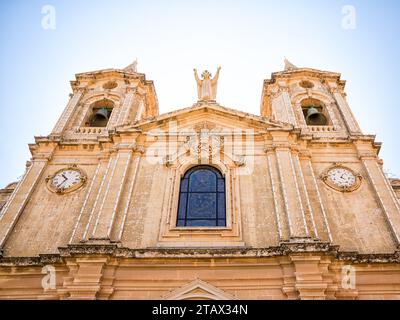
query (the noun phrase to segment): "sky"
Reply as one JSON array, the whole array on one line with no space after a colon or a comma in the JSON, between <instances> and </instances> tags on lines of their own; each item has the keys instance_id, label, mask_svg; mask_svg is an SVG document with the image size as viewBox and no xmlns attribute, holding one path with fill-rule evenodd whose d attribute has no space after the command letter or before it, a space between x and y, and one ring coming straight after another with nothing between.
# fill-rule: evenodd
<instances>
[{"instance_id":1,"label":"sky","mask_svg":"<svg viewBox=\"0 0 400 320\"><path fill-rule=\"evenodd\" d=\"M196 85L193 76L193 68L208 69L214 74L218 66L222 67L219 80L217 100L221 105L259 115L262 84L274 72L282 70L284 56L298 66L338 72L347 83L346 89L349 104L364 133L377 135L377 141L384 143L380 155L384 162L384 169L389 175L400 177L400 138L399 123L400 115L399 84L400 64L400 2L396 0L340 1L286 0L272 1L232 0L172 1L74 0L54 1L18 0L4 1L0 3L0 165L0 188L17 179L24 173L26 161L30 159L28 144L34 142L34 136L45 136L49 134L66 105L71 91L69 81L74 79L76 73L111 68L123 68L138 58L138 72L146 73L146 78L154 81L161 113L190 106L197 100Z\"/></svg>"}]
</instances>

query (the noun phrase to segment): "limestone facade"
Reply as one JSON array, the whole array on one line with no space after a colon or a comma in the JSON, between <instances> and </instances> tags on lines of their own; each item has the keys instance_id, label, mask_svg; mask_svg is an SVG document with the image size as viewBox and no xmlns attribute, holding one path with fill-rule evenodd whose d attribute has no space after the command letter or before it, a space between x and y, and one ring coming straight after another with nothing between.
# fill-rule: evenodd
<instances>
[{"instance_id":1,"label":"limestone facade","mask_svg":"<svg viewBox=\"0 0 400 320\"><path fill-rule=\"evenodd\" d=\"M294 68L273 74L263 85L260 115L254 115L224 107L213 101L200 101L187 108L160 115L154 84L134 69L111 69L77 74L70 100L52 132L29 145L32 157L21 180L15 185L0 191L0 201L4 204L0 216L0 299L400 299L400 185L398 180L389 181L383 172L379 155L380 145L373 136L362 132L346 100L345 83L337 73L304 68ZM216 167L225 177L226 227L176 227L180 182L186 171L200 164ZM54 192L48 185L57 173L76 168L86 177L81 186L70 192ZM341 168L354 175L354 186L336 189L325 180L333 170ZM309 125L306 118L310 104L326 116L327 124L320 126ZM107 109L107 126L93 127L93 118L100 109Z\"/></svg>"}]
</instances>

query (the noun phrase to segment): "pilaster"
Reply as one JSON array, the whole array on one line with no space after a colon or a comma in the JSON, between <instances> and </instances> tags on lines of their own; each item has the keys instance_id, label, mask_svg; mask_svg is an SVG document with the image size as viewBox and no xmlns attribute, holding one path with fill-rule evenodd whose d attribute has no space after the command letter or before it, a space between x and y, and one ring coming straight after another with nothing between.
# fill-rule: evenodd
<instances>
[{"instance_id":1,"label":"pilaster","mask_svg":"<svg viewBox=\"0 0 400 320\"><path fill-rule=\"evenodd\" d=\"M304 208L300 194L299 188L299 184L293 161L290 144L288 139L289 137L289 132L271 132L273 139L273 146L275 150L276 157L279 176L280 186L282 192L285 210L287 216L289 227L290 239L305 238L309 238L310 236L305 216Z\"/></svg>"},{"instance_id":2,"label":"pilaster","mask_svg":"<svg viewBox=\"0 0 400 320\"><path fill-rule=\"evenodd\" d=\"M33 160L13 194L2 210L0 218L0 251L4 246L8 237L12 231L25 208L37 184L40 179L45 168L48 162L49 158L38 158Z\"/></svg>"},{"instance_id":3,"label":"pilaster","mask_svg":"<svg viewBox=\"0 0 400 320\"><path fill-rule=\"evenodd\" d=\"M339 88L337 88L336 84L330 84L330 89L331 93L335 100L342 115L344 121L348 129L350 134L361 134L361 130L346 100L343 95L343 94Z\"/></svg>"},{"instance_id":4,"label":"pilaster","mask_svg":"<svg viewBox=\"0 0 400 320\"><path fill-rule=\"evenodd\" d=\"M79 257L81 258L76 258L75 263L76 264L74 272L69 281L65 282L64 287L61 291L71 300L94 300L98 298L98 294L101 288L101 284L103 277L104 269L109 259L108 257Z\"/></svg>"},{"instance_id":5,"label":"pilaster","mask_svg":"<svg viewBox=\"0 0 400 320\"><path fill-rule=\"evenodd\" d=\"M294 274L296 279L295 287L299 293L299 298L302 300L323 300L327 298L325 292L327 288L327 284L324 280L319 266L321 260L320 256L309 254L296 254L294 255L290 255L290 260L293 262L295 270Z\"/></svg>"},{"instance_id":6,"label":"pilaster","mask_svg":"<svg viewBox=\"0 0 400 320\"><path fill-rule=\"evenodd\" d=\"M269 94L272 101L272 111L275 119L282 122L289 123L295 126L297 125L297 122L292 105L289 92L289 89L284 82L279 83L279 88L277 92Z\"/></svg>"},{"instance_id":7,"label":"pilaster","mask_svg":"<svg viewBox=\"0 0 400 320\"><path fill-rule=\"evenodd\" d=\"M65 129L72 116L73 116L79 102L84 92L84 88L80 88L76 91L75 91L68 103L61 116L55 126L51 134L54 135L61 135Z\"/></svg>"},{"instance_id":8,"label":"pilaster","mask_svg":"<svg viewBox=\"0 0 400 320\"><path fill-rule=\"evenodd\" d=\"M99 207L97 216L90 238L94 240L110 240L111 233L118 208L119 208L122 191L125 185L126 177L127 172L131 163L132 155L134 146L125 145L127 146L120 145L120 147L117 151L110 171L107 183L104 186L104 194Z\"/></svg>"},{"instance_id":9,"label":"pilaster","mask_svg":"<svg viewBox=\"0 0 400 320\"><path fill-rule=\"evenodd\" d=\"M115 126L120 126L126 124L127 118L131 110L132 106L133 105L136 91L136 88L127 88L123 103L122 104L122 108Z\"/></svg>"},{"instance_id":10,"label":"pilaster","mask_svg":"<svg viewBox=\"0 0 400 320\"><path fill-rule=\"evenodd\" d=\"M323 201L319 184L318 183L311 159L311 155L309 152L302 150L300 157L299 157L302 164L304 164L304 171L303 178L307 177L308 183L308 192L310 197L312 196L315 200L316 206L314 206L314 211L311 207L311 214L315 223L314 230L316 237L324 241L328 241L331 243L333 242L333 238L328 217L328 213Z\"/></svg>"},{"instance_id":11,"label":"pilaster","mask_svg":"<svg viewBox=\"0 0 400 320\"><path fill-rule=\"evenodd\" d=\"M356 146L358 150L359 156L365 169L376 196L377 201L380 206L388 224L390 230L391 230L394 241L397 247L400 247L400 206L394 195L393 189L390 186L389 182L382 172L382 169L378 163L377 157L375 153L367 149L364 144L359 144L356 142Z\"/></svg>"}]
</instances>

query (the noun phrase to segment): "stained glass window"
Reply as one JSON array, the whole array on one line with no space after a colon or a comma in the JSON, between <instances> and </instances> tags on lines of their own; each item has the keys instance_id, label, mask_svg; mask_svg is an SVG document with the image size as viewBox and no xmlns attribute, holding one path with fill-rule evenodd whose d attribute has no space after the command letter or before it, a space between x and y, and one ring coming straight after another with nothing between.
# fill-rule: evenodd
<instances>
[{"instance_id":1,"label":"stained glass window","mask_svg":"<svg viewBox=\"0 0 400 320\"><path fill-rule=\"evenodd\" d=\"M221 173L215 168L208 166L197 166L188 171L181 180L177 224L178 227L226 227L226 222L225 186L225 180Z\"/></svg>"}]
</instances>

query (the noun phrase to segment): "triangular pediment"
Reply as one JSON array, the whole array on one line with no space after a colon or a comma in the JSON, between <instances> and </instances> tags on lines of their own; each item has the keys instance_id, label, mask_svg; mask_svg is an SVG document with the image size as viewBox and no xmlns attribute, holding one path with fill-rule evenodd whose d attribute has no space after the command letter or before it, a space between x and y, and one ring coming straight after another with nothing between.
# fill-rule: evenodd
<instances>
[{"instance_id":1,"label":"triangular pediment","mask_svg":"<svg viewBox=\"0 0 400 320\"><path fill-rule=\"evenodd\" d=\"M228 108L215 104L196 104L191 107L182 109L157 116L157 117L136 123L136 124L118 128L118 131L122 131L135 128L144 131L152 130L157 128L162 129L168 129L173 121L175 122L178 130L185 128L190 128L195 130L208 129L210 130L220 128L241 129L252 129L256 131L262 131L271 128L286 130L292 129L292 125L272 120L269 118L259 116Z\"/></svg>"},{"instance_id":2,"label":"triangular pediment","mask_svg":"<svg viewBox=\"0 0 400 320\"><path fill-rule=\"evenodd\" d=\"M197 279L183 286L172 291L166 295L161 298L164 300L236 300L235 296L220 289L207 282L203 281L199 279Z\"/></svg>"}]
</instances>

